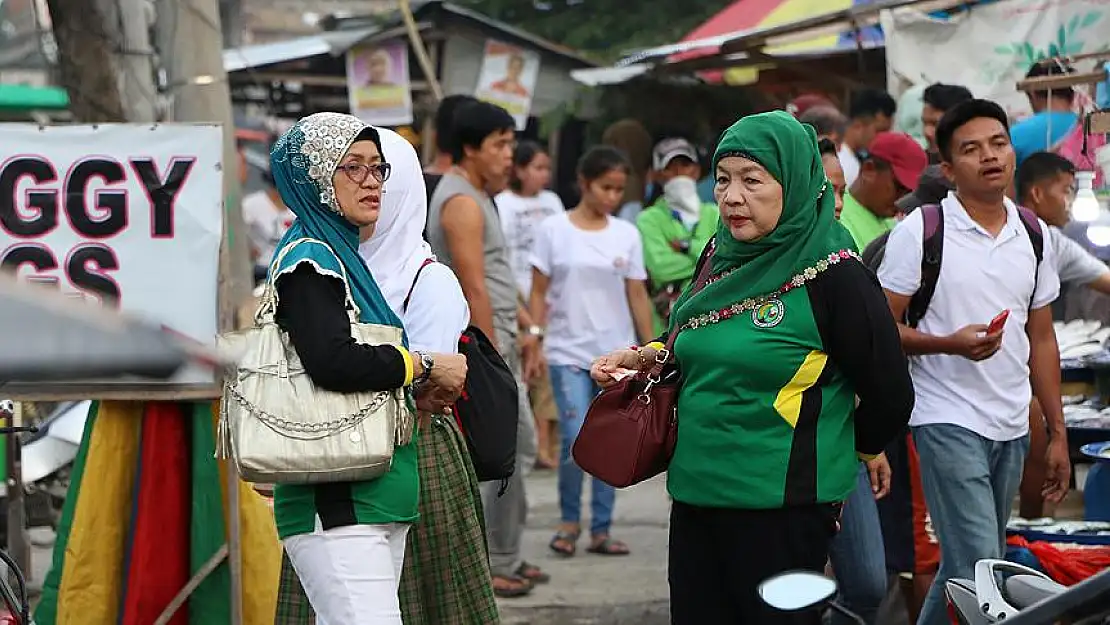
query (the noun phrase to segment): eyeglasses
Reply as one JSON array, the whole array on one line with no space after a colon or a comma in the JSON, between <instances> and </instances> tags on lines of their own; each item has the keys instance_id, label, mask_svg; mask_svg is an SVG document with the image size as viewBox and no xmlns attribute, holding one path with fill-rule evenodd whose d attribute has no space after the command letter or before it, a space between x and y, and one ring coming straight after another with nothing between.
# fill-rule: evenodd
<instances>
[{"instance_id":1,"label":"eyeglasses","mask_svg":"<svg viewBox=\"0 0 1110 625\"><path fill-rule=\"evenodd\" d=\"M347 177L355 184L361 185L372 175L377 182L383 183L389 178L391 171L391 165L385 162L368 165L359 163L351 163L337 166L337 170L344 172Z\"/></svg>"}]
</instances>

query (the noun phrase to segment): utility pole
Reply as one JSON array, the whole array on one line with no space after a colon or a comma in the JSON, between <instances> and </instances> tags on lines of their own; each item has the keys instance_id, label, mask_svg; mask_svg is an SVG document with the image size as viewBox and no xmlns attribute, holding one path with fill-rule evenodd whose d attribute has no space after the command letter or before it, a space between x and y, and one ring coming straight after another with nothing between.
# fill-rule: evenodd
<instances>
[{"instance_id":1,"label":"utility pole","mask_svg":"<svg viewBox=\"0 0 1110 625\"><path fill-rule=\"evenodd\" d=\"M224 129L224 243L221 250L220 273L220 330L233 328L237 307L249 297L252 287L247 238L240 208L240 192L237 167L238 155L228 82L223 63L223 38L218 0L156 0L156 31L162 66L166 73L169 120L177 122L204 122L221 124Z\"/></svg>"},{"instance_id":2,"label":"utility pole","mask_svg":"<svg viewBox=\"0 0 1110 625\"><path fill-rule=\"evenodd\" d=\"M222 124L224 144L223 158L224 236L221 243L219 269L219 328L221 332L235 328L237 308L249 297L252 285L246 231L241 212L238 170L238 157L228 81L223 62L223 34L221 26L219 0L156 0L157 42L166 76L170 120L178 122L206 122ZM240 537L239 480L236 471L228 469L227 473L228 523L228 561L230 569L231 624L238 625L243 622L242 565Z\"/></svg>"}]
</instances>

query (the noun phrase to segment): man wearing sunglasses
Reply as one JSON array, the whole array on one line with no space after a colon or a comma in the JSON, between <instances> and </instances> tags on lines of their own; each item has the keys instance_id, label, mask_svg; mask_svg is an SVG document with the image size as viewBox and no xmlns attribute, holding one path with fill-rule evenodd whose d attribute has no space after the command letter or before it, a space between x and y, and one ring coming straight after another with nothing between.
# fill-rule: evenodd
<instances>
[{"instance_id":1,"label":"man wearing sunglasses","mask_svg":"<svg viewBox=\"0 0 1110 625\"><path fill-rule=\"evenodd\" d=\"M840 221L853 237L858 248L862 250L873 240L893 227L898 213L897 200L916 189L918 179L928 164L928 158L920 145L907 134L892 132L882 132L877 134L867 150L861 154L860 174L844 196Z\"/></svg>"}]
</instances>

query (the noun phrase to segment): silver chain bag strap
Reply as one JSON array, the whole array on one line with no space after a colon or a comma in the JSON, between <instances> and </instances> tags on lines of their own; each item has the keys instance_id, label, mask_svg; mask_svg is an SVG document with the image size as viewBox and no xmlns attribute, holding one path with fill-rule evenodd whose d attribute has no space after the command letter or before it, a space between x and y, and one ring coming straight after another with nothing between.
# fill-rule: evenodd
<instances>
[{"instance_id":1,"label":"silver chain bag strap","mask_svg":"<svg viewBox=\"0 0 1110 625\"><path fill-rule=\"evenodd\" d=\"M380 392L339 393L318 388L307 375L295 350L275 320L278 303L274 272L287 253L299 244L326 244L315 239L301 238L286 245L274 260L252 327L219 336L221 352L237 355L237 366L224 383L216 455L221 458L232 458L240 476L244 481L271 484L305 484L370 480L389 471L395 447L411 443L416 418L403 388ZM352 337L359 343L371 345L402 345L402 328L361 322L344 270L343 280Z\"/></svg>"}]
</instances>

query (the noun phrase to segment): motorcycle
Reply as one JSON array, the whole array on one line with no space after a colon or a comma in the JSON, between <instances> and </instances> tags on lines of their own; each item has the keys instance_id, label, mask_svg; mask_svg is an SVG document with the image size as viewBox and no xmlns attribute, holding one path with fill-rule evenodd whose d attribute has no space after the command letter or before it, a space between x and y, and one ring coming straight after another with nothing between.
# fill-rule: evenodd
<instances>
[{"instance_id":1,"label":"motorcycle","mask_svg":"<svg viewBox=\"0 0 1110 625\"><path fill-rule=\"evenodd\" d=\"M762 601L775 609L786 612L795 612L807 610L830 609L852 620L859 625L867 625L863 619L840 604L835 599L838 589L836 581L822 574L811 571L788 571L764 580L758 587L758 593Z\"/></svg>"},{"instance_id":2,"label":"motorcycle","mask_svg":"<svg viewBox=\"0 0 1110 625\"><path fill-rule=\"evenodd\" d=\"M946 581L945 590L951 619L959 625L988 625L1005 621L1009 625L1048 625L1059 622L1070 623L1074 625L1102 625L1110 623L1110 569L1070 587L1058 584L1046 575L1031 568L1003 560L987 559L976 563L974 580L956 578Z\"/></svg>"}]
</instances>

